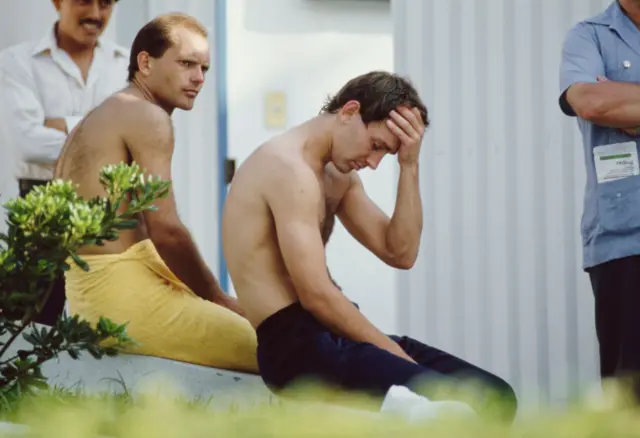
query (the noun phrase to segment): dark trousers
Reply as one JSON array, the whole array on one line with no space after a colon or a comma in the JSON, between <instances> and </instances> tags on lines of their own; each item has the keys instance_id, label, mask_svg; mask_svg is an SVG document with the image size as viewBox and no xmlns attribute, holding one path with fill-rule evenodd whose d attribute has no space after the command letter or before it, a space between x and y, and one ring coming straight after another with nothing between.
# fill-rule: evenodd
<instances>
[{"instance_id":1,"label":"dark trousers","mask_svg":"<svg viewBox=\"0 0 640 438\"><path fill-rule=\"evenodd\" d=\"M60 273L53 282L53 288L50 297L39 315L35 318L35 322L46 325L53 326L62 314L64 309L65 299L65 282L63 273ZM20 197L24 197L31 191L33 187L40 185L44 185L49 181L24 179L19 179L19 193Z\"/></svg>"},{"instance_id":2,"label":"dark trousers","mask_svg":"<svg viewBox=\"0 0 640 438\"><path fill-rule=\"evenodd\" d=\"M516 414L517 400L512 387L502 379L457 357L408 337L390 336L417 364L409 362L371 344L352 341L333 334L297 302L271 315L257 328L258 348L258 362L262 379L276 393L281 393L292 384L306 380L327 384L331 387L361 392L381 399L392 385L402 385L433 400L445 399L462 401L469 404L483 418L512 422Z\"/></svg>"},{"instance_id":3,"label":"dark trousers","mask_svg":"<svg viewBox=\"0 0 640 438\"><path fill-rule=\"evenodd\" d=\"M628 378L633 384L636 401L640 401L640 383L638 378L640 374L640 256L632 256L611 261L588 269L595 300L595 323L600 355L600 374L603 379L614 377Z\"/></svg>"}]
</instances>

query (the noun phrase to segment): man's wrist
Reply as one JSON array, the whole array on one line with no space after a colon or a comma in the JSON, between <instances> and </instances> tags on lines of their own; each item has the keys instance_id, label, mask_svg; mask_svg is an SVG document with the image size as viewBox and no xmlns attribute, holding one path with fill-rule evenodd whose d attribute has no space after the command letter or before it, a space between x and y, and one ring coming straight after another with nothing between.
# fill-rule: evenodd
<instances>
[{"instance_id":1,"label":"man's wrist","mask_svg":"<svg viewBox=\"0 0 640 438\"><path fill-rule=\"evenodd\" d=\"M403 172L418 173L419 169L419 164L416 160L416 162L402 163L400 165L400 171Z\"/></svg>"}]
</instances>

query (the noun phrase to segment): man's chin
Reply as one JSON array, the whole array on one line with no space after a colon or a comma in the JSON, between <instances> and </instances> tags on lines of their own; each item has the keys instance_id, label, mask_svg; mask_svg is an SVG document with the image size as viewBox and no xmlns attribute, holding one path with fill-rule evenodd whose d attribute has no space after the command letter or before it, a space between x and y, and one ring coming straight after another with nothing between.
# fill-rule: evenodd
<instances>
[{"instance_id":1,"label":"man's chin","mask_svg":"<svg viewBox=\"0 0 640 438\"><path fill-rule=\"evenodd\" d=\"M343 174L347 174L355 170L348 165L343 165L345 166L336 166L337 169Z\"/></svg>"},{"instance_id":2,"label":"man's chin","mask_svg":"<svg viewBox=\"0 0 640 438\"><path fill-rule=\"evenodd\" d=\"M175 107L177 108L184 111L189 111L193 109L194 105L193 101L188 103L181 103Z\"/></svg>"}]
</instances>

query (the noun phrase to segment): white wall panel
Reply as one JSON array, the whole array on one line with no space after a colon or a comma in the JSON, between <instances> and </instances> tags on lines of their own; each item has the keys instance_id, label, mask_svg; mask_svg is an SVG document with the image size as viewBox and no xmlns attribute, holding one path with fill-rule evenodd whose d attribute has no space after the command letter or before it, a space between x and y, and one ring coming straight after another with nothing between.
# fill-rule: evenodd
<instances>
[{"instance_id":1,"label":"white wall panel","mask_svg":"<svg viewBox=\"0 0 640 438\"><path fill-rule=\"evenodd\" d=\"M575 121L563 116L558 107L558 68L562 42L566 32L576 21L602 11L610 2L602 0L433 0L416 2L393 0L395 69L411 78L425 98L433 124L426 136L421 159L421 183L425 224L418 266L399 276L399 319L401 330L489 369L514 384L523 405L561 404L598 382L597 353L593 319L593 301L587 275L581 271L582 258L579 227L584 181L581 139Z\"/></svg>"}]
</instances>

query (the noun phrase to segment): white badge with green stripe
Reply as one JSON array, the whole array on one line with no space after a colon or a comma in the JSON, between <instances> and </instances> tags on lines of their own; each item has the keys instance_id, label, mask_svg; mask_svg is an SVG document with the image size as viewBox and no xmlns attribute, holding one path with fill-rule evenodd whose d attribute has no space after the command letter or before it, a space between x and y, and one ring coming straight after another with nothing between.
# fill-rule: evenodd
<instances>
[{"instance_id":1,"label":"white badge with green stripe","mask_svg":"<svg viewBox=\"0 0 640 438\"><path fill-rule=\"evenodd\" d=\"M595 167L598 183L607 182L640 174L638 159L638 154L636 144L633 140L629 142L621 143L595 147L593 150L594 156Z\"/></svg>"}]
</instances>

